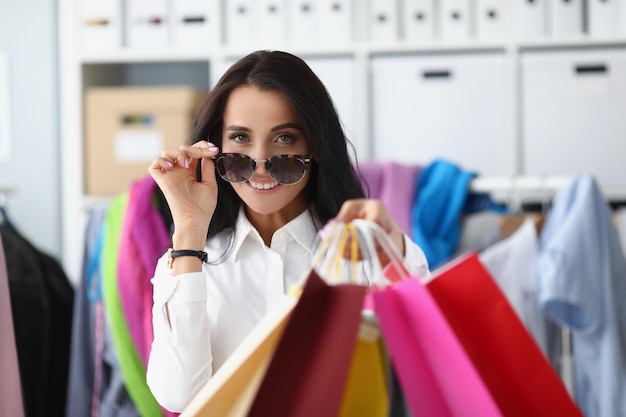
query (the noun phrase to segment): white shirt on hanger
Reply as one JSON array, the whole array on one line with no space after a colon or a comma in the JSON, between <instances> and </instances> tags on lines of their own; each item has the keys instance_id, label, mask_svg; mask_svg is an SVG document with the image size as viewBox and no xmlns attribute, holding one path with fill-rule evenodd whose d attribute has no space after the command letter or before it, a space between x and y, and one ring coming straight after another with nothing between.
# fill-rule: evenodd
<instances>
[{"instance_id":1,"label":"white shirt on hanger","mask_svg":"<svg viewBox=\"0 0 626 417\"><path fill-rule=\"evenodd\" d=\"M549 353L548 346L547 320L539 306L536 292L535 273L538 251L538 237L535 222L529 217L512 235L494 244L479 254L481 261L487 268L517 314L532 335L546 357Z\"/></svg>"}]
</instances>

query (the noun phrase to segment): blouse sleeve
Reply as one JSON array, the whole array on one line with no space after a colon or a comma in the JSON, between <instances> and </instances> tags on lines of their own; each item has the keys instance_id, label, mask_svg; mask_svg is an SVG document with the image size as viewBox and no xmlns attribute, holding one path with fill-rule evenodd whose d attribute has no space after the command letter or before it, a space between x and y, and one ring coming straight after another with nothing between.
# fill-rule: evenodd
<instances>
[{"instance_id":1,"label":"blouse sleeve","mask_svg":"<svg viewBox=\"0 0 626 417\"><path fill-rule=\"evenodd\" d=\"M417 275L423 282L431 277L431 275L426 257L422 249L405 234L404 236L405 246L405 254L404 263L410 273Z\"/></svg>"},{"instance_id":2,"label":"blouse sleeve","mask_svg":"<svg viewBox=\"0 0 626 417\"><path fill-rule=\"evenodd\" d=\"M159 260L153 279L153 301L152 320L154 336L147 368L147 383L158 403L171 412L181 412L212 376L212 357L206 301L207 297L206 272L191 273L172 276L167 265L166 256Z\"/></svg>"}]
</instances>

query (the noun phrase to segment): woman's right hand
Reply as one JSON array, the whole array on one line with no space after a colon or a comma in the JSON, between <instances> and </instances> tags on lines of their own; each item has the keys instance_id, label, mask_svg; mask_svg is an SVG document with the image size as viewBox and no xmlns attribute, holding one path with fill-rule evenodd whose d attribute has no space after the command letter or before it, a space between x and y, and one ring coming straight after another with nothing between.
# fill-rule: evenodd
<instances>
[{"instance_id":1,"label":"woman's right hand","mask_svg":"<svg viewBox=\"0 0 626 417\"><path fill-rule=\"evenodd\" d=\"M180 236L184 233L186 243L179 244L191 245L200 247L180 247L184 249L203 249L205 241L207 230L217 204L218 192L214 164L211 158L217 154L219 150L215 145L206 141L199 141L191 146L183 145L176 149L167 149L162 151L160 157L153 161L148 170L164 194L171 212L176 234ZM197 182L196 177L196 166L201 158L201 164L202 182Z\"/></svg>"}]
</instances>

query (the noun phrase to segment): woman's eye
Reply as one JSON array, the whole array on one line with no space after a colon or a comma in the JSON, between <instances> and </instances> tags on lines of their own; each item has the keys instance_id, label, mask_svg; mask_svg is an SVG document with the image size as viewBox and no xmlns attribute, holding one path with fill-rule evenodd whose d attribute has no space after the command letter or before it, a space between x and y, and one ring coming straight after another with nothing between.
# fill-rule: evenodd
<instances>
[{"instance_id":1,"label":"woman's eye","mask_svg":"<svg viewBox=\"0 0 626 417\"><path fill-rule=\"evenodd\" d=\"M291 135L285 135L287 134L278 136L277 141L278 142L284 144L290 143L294 142L295 138Z\"/></svg>"},{"instance_id":2,"label":"woman's eye","mask_svg":"<svg viewBox=\"0 0 626 417\"><path fill-rule=\"evenodd\" d=\"M236 142L246 142L248 137L242 134L233 134L235 135L231 135L229 139Z\"/></svg>"}]
</instances>

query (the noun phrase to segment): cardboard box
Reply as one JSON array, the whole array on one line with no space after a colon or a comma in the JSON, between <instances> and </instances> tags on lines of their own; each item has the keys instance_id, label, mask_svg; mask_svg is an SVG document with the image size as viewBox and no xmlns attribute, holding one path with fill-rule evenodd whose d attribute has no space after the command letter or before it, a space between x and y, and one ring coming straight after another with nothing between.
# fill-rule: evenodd
<instances>
[{"instance_id":1,"label":"cardboard box","mask_svg":"<svg viewBox=\"0 0 626 417\"><path fill-rule=\"evenodd\" d=\"M205 93L189 87L132 88L128 87L116 87L114 88L91 88L85 92L85 136L84 157L85 191L86 195L105 196L112 196L127 190L132 181L145 177L150 164L164 148L177 148L188 140L192 132L192 123L193 117Z\"/></svg>"}]
</instances>

